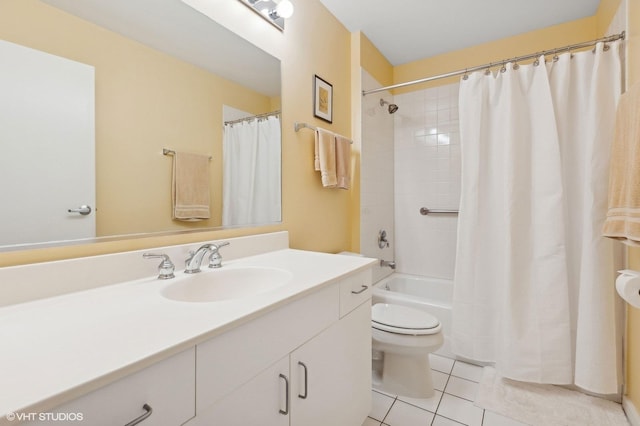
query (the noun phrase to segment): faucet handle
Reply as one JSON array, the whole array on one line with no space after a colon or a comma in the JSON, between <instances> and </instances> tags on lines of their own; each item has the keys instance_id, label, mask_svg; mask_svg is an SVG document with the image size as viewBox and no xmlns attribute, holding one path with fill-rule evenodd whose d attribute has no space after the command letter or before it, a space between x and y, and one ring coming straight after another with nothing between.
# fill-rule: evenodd
<instances>
[{"instance_id":1,"label":"faucet handle","mask_svg":"<svg viewBox=\"0 0 640 426\"><path fill-rule=\"evenodd\" d=\"M230 242L226 241L218 243L213 243L212 245L216 251L222 247L230 245Z\"/></svg>"},{"instance_id":2,"label":"faucet handle","mask_svg":"<svg viewBox=\"0 0 640 426\"><path fill-rule=\"evenodd\" d=\"M158 274L158 279L170 279L175 277L174 273L175 267L169 256L165 254L143 253L143 258L148 259L157 258L161 258L163 259L158 268L159 276Z\"/></svg>"},{"instance_id":3,"label":"faucet handle","mask_svg":"<svg viewBox=\"0 0 640 426\"><path fill-rule=\"evenodd\" d=\"M225 242L211 244L213 249L211 254L209 258L209 263L208 268L218 268L222 267L222 257L219 252L220 248L231 244L225 241Z\"/></svg>"}]
</instances>

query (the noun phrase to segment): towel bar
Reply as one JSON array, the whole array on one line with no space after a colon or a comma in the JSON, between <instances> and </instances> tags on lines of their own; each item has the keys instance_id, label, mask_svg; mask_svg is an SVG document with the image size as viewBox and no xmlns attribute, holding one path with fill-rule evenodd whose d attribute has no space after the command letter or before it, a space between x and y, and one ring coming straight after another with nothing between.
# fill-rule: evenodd
<instances>
[{"instance_id":1,"label":"towel bar","mask_svg":"<svg viewBox=\"0 0 640 426\"><path fill-rule=\"evenodd\" d=\"M319 128L315 127L303 122L295 122L294 124L294 128L296 132L304 128L307 128L315 131L316 130ZM353 144L353 142L351 139L350 144Z\"/></svg>"},{"instance_id":2,"label":"towel bar","mask_svg":"<svg viewBox=\"0 0 640 426\"><path fill-rule=\"evenodd\" d=\"M163 148L163 155L170 156L172 156L176 154L177 153L173 150L165 148ZM213 157L212 156L208 156L209 160L212 160Z\"/></svg>"}]
</instances>

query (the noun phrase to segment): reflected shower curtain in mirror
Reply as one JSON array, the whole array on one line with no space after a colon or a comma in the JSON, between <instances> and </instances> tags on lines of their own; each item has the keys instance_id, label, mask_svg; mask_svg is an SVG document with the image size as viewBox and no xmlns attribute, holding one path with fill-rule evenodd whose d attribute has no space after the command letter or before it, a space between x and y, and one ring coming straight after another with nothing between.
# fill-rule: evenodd
<instances>
[{"instance_id":1,"label":"reflected shower curtain in mirror","mask_svg":"<svg viewBox=\"0 0 640 426\"><path fill-rule=\"evenodd\" d=\"M462 191L459 220L453 310L452 350L457 354L475 360L494 363L499 374L510 379L539 383L572 384L596 393L613 394L620 392L621 358L620 306L614 288L615 273L614 242L600 235L606 212L608 171L616 105L621 91L621 72L618 41L605 48L600 43L594 51L560 55L558 60L522 66L494 74L476 73L461 81L459 100L462 159Z\"/></svg>"},{"instance_id":2,"label":"reflected shower curtain in mirror","mask_svg":"<svg viewBox=\"0 0 640 426\"><path fill-rule=\"evenodd\" d=\"M224 126L223 149L224 160L223 183L223 226L273 223L281 221L281 130L279 117L272 116Z\"/></svg>"}]
</instances>

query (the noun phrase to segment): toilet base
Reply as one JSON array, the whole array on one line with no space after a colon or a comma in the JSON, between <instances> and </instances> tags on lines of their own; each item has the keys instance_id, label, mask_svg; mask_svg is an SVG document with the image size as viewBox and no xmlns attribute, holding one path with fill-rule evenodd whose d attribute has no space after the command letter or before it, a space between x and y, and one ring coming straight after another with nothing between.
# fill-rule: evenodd
<instances>
[{"instance_id":1,"label":"toilet base","mask_svg":"<svg viewBox=\"0 0 640 426\"><path fill-rule=\"evenodd\" d=\"M417 398L429 398L435 395L429 357L427 356L420 357L389 353L384 353L382 372L374 370L373 385L374 388L393 395L400 395Z\"/></svg>"}]
</instances>

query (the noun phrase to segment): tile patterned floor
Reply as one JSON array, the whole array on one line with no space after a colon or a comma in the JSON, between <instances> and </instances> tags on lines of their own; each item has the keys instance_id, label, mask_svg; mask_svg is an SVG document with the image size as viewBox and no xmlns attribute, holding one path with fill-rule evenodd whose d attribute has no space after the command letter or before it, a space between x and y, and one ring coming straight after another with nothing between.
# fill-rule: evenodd
<instances>
[{"instance_id":1,"label":"tile patterned floor","mask_svg":"<svg viewBox=\"0 0 640 426\"><path fill-rule=\"evenodd\" d=\"M474 365L432 354L431 363L434 385L436 392L434 397L427 399L419 399L387 394L374 390L372 392L372 410L362 426L458 426L462 425L475 426L523 426L524 424L490 411L479 408L473 404L482 374L482 368Z\"/></svg>"}]
</instances>

